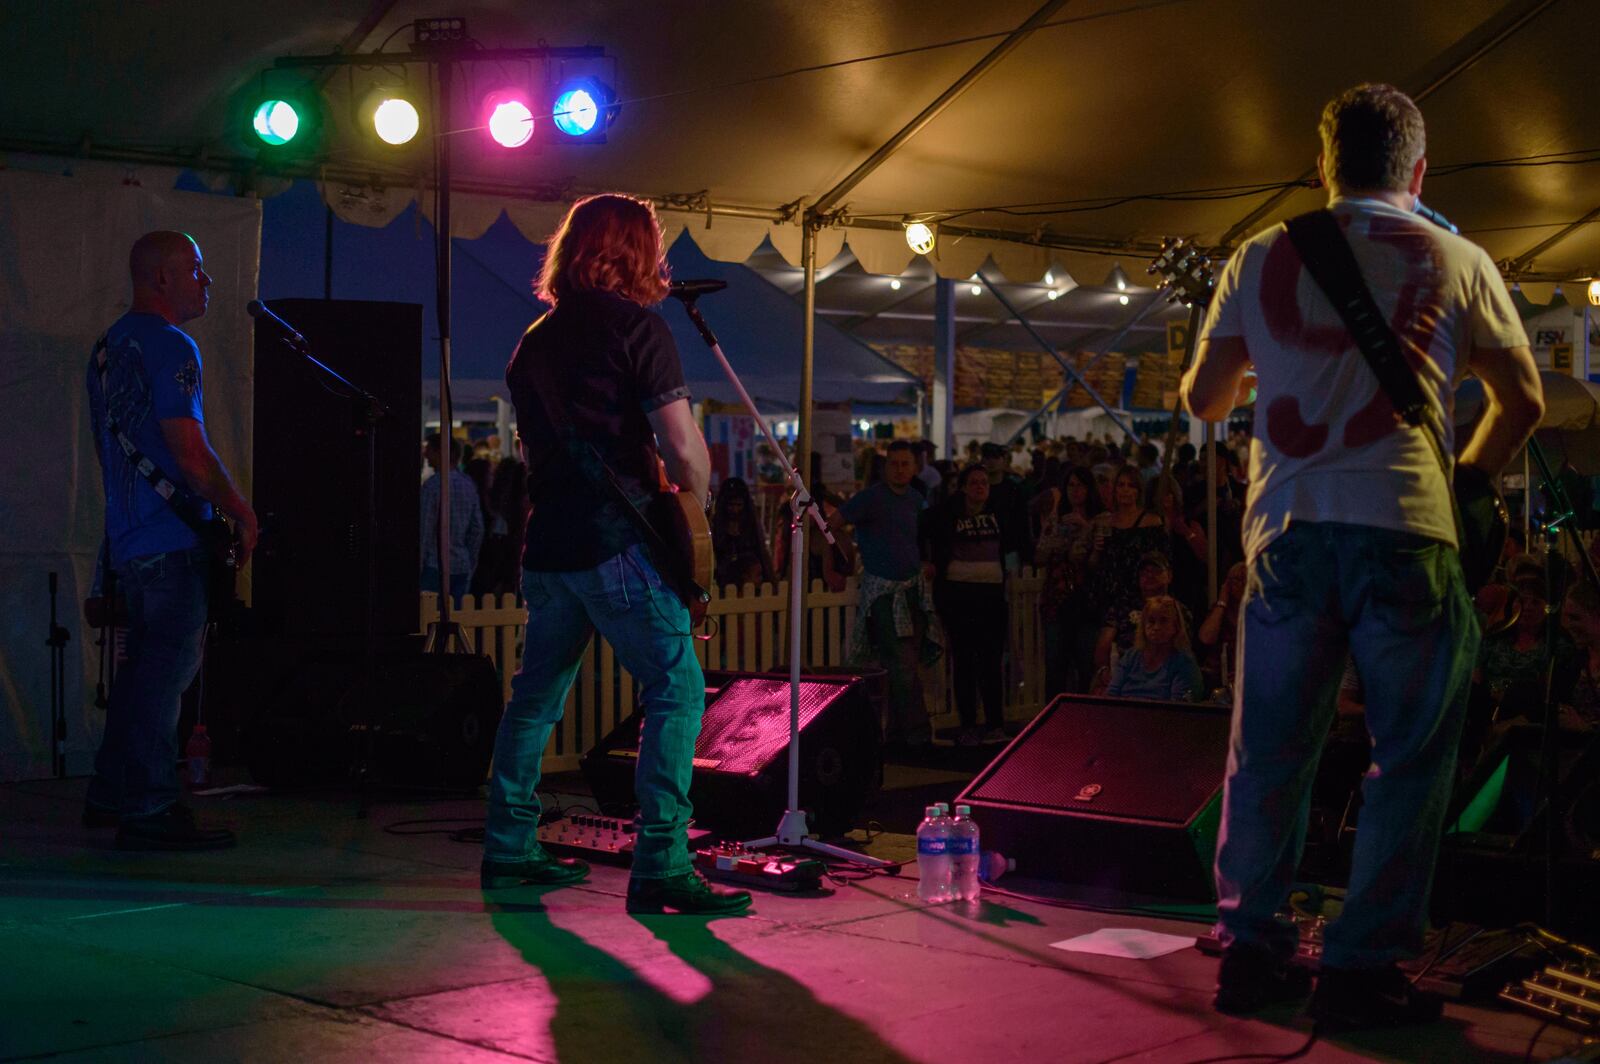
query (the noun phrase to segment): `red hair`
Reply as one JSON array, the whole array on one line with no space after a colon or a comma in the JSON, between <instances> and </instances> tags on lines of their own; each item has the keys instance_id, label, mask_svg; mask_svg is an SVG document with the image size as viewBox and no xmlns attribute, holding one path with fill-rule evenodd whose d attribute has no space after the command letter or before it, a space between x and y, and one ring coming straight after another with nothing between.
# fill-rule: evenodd
<instances>
[{"instance_id":1,"label":"red hair","mask_svg":"<svg viewBox=\"0 0 1600 1064\"><path fill-rule=\"evenodd\" d=\"M658 220L651 202L619 194L601 194L577 200L550 239L541 273L535 285L535 295L554 307L564 295L587 290L608 291L646 307L661 302L668 293L668 273Z\"/></svg>"}]
</instances>

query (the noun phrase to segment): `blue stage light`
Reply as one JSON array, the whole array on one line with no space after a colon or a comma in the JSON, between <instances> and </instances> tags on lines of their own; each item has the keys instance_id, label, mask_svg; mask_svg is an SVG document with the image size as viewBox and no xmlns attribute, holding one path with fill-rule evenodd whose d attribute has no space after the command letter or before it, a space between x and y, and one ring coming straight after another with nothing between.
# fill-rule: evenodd
<instances>
[{"instance_id":1,"label":"blue stage light","mask_svg":"<svg viewBox=\"0 0 1600 1064\"><path fill-rule=\"evenodd\" d=\"M607 126L615 116L614 97L610 89L591 77L566 83L559 89L552 106L552 119L555 126L561 133L571 137L583 137Z\"/></svg>"}]
</instances>

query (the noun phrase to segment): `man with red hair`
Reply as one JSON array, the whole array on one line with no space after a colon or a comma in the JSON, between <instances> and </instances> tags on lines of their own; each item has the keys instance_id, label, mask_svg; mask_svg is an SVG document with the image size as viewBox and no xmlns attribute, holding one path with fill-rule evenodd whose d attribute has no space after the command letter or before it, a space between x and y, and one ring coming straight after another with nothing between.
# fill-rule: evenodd
<instances>
[{"instance_id":1,"label":"man with red hair","mask_svg":"<svg viewBox=\"0 0 1600 1064\"><path fill-rule=\"evenodd\" d=\"M709 453L692 415L681 361L666 322L650 308L668 294L659 226L649 202L604 194L576 202L550 241L536 292L553 308L527 330L506 371L525 455L532 508L524 539L522 587L528 610L524 655L496 740L481 878L485 888L574 883L588 874L582 860L552 858L538 843L540 760L593 634L597 629L638 684L644 717L636 775L640 820L626 905L631 912L736 913L749 907L750 893L711 886L692 867L686 843L692 763L704 705L704 678L693 648L689 610L666 584L631 507L642 509L658 486L658 453L672 481L704 505L709 483Z\"/></svg>"}]
</instances>

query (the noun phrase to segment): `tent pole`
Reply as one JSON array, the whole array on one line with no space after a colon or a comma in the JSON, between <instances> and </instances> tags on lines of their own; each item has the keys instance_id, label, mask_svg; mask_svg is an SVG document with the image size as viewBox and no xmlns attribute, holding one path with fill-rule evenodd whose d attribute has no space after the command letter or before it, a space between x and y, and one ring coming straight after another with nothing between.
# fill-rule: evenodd
<instances>
[{"instance_id":1,"label":"tent pole","mask_svg":"<svg viewBox=\"0 0 1600 1064\"><path fill-rule=\"evenodd\" d=\"M1065 4L1067 0L1047 0L1034 14L1009 34L976 64L953 83L914 118L835 186L814 202L808 213L820 215L828 212L865 179L969 88L990 69L1027 38Z\"/></svg>"},{"instance_id":2,"label":"tent pole","mask_svg":"<svg viewBox=\"0 0 1600 1064\"><path fill-rule=\"evenodd\" d=\"M1012 304L985 272L980 269L976 276L997 300L1024 328L1041 348L1055 359L1071 380L1088 394L1128 436L1135 440L1143 439L1139 433L1127 422L1091 387L1083 375L1047 340L1043 337L1026 317ZM1158 289L1152 296L1151 304L1161 297Z\"/></svg>"},{"instance_id":3,"label":"tent pole","mask_svg":"<svg viewBox=\"0 0 1600 1064\"><path fill-rule=\"evenodd\" d=\"M956 438L954 426L956 385L956 347L954 297L954 283L951 279L936 276L934 284L935 292L935 397L934 430L937 435L936 442L945 459L959 463L960 457L956 451Z\"/></svg>"},{"instance_id":4,"label":"tent pole","mask_svg":"<svg viewBox=\"0 0 1600 1064\"><path fill-rule=\"evenodd\" d=\"M1208 592L1208 603L1218 601L1219 590L1217 523L1217 484L1215 455L1217 439L1216 423L1207 421L1204 425L1204 436L1207 502L1206 516Z\"/></svg>"},{"instance_id":5,"label":"tent pole","mask_svg":"<svg viewBox=\"0 0 1600 1064\"><path fill-rule=\"evenodd\" d=\"M820 491L822 486L812 482L813 473L810 457L813 447L813 381L815 342L817 265L817 225L808 213L803 222L802 249L802 267L804 275L804 302L802 356L796 449L793 464L815 491ZM807 617L809 541L812 530L801 520L802 534L799 538L803 554L792 571L799 574L801 586L798 598L800 618Z\"/></svg>"}]
</instances>

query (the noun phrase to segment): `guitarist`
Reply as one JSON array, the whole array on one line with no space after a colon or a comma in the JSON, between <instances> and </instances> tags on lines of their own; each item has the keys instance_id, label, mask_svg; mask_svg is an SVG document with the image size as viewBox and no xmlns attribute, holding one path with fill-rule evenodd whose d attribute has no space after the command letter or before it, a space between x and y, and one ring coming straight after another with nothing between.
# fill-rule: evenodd
<instances>
[{"instance_id":1,"label":"guitarist","mask_svg":"<svg viewBox=\"0 0 1600 1064\"><path fill-rule=\"evenodd\" d=\"M709 453L692 415L680 357L664 318L651 310L669 291L659 226L651 203L616 194L580 199L550 238L536 294L553 308L527 330L508 367L507 377L528 465L531 503L523 554L523 591L528 610L524 659L497 735L481 873L484 888L576 883L588 873L585 862L546 854L538 841L540 760L594 631L599 631L640 686L643 725L635 780L641 815L626 906L634 912L734 913L749 907L750 893L711 886L693 869L686 843L692 763L704 705L704 677L694 651L689 608L675 591L671 563L640 524L658 485L658 452L669 478L704 509L709 479Z\"/></svg>"},{"instance_id":2,"label":"guitarist","mask_svg":"<svg viewBox=\"0 0 1600 1064\"><path fill-rule=\"evenodd\" d=\"M177 327L206 313L209 284L198 245L184 233L157 230L136 240L129 255L134 294L131 309L113 324L95 350L85 376L106 502L106 532L110 566L127 606L129 661L115 674L105 728L83 816L86 827L118 827L117 844L124 848L175 850L219 849L235 844L231 831L197 824L182 802L175 769L180 698L200 667L212 561L202 537L214 505L234 520L239 540L236 565L246 561L257 539L257 519L208 441L204 425L201 359L195 342Z\"/></svg>"},{"instance_id":3,"label":"guitarist","mask_svg":"<svg viewBox=\"0 0 1600 1064\"><path fill-rule=\"evenodd\" d=\"M1249 570L1242 610L1242 644L1216 870L1220 937L1224 948L1215 1005L1224 1012L1246 1012L1305 993L1308 981L1285 963L1295 952L1296 930L1280 918L1307 826L1308 790L1335 709L1346 653L1351 654L1365 688L1373 750L1345 908L1327 928L1321 971L1309 1012L1322 1023L1350 1027L1418 1022L1438 1017L1441 1003L1413 988L1395 964L1418 953L1479 635L1458 554L1450 485L1423 429L1404 423L1283 224L1249 239L1226 264L1182 390L1190 411L1214 422L1248 399L1252 365L1259 385L1243 535ZM1359 85L1334 98L1321 113L1319 166L1332 214L1354 254L1360 273L1430 401L1442 412L1444 462L1455 449L1450 435L1453 386L1469 370L1485 383L1487 415L1461 450L1454 481L1497 474L1528 437L1543 413L1537 370L1505 284L1485 251L1414 214L1426 167L1423 117L1411 99L1388 85Z\"/></svg>"}]
</instances>

